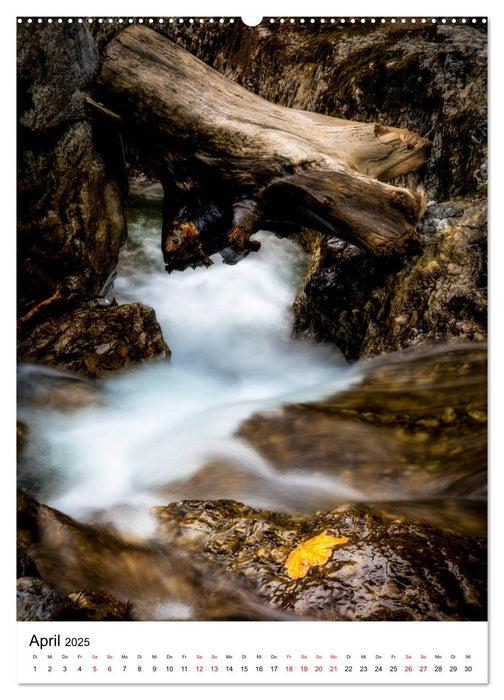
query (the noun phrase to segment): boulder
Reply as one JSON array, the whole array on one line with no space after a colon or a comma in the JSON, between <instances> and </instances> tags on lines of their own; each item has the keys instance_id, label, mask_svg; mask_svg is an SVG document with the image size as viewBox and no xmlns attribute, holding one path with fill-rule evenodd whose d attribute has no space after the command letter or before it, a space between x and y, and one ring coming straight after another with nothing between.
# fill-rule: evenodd
<instances>
[{"instance_id":1,"label":"boulder","mask_svg":"<svg viewBox=\"0 0 504 700\"><path fill-rule=\"evenodd\" d=\"M17 580L17 621L122 621L128 619L128 607L112 595L99 591L92 591L88 590L72 593L67 596L60 595L57 590L37 577L25 574Z\"/></svg>"},{"instance_id":2,"label":"boulder","mask_svg":"<svg viewBox=\"0 0 504 700\"><path fill-rule=\"evenodd\" d=\"M92 308L82 305L76 309L56 316L51 316L20 337L18 348L19 359L25 362L45 364L63 369L67 369L90 378L96 378L138 362L155 359L167 359L170 355L170 351L164 340L153 309L140 303L134 303Z\"/></svg>"},{"instance_id":3,"label":"boulder","mask_svg":"<svg viewBox=\"0 0 504 700\"><path fill-rule=\"evenodd\" d=\"M47 621L56 619L64 605L64 599L58 594L56 590L45 583L39 578L25 576L18 579L16 588L17 592L17 621Z\"/></svg>"},{"instance_id":4,"label":"boulder","mask_svg":"<svg viewBox=\"0 0 504 700\"><path fill-rule=\"evenodd\" d=\"M411 520L387 517L364 506L343 505L330 512L304 517L296 517L254 509L232 501L182 501L154 509L159 522L158 536L204 556L232 575L239 574L238 582L257 594L271 605L310 619L341 620L486 620L486 557L484 539L460 536ZM323 534L348 540L332 549L326 562L311 566L304 576L292 579L285 565L289 554L306 541Z\"/></svg>"}]
</instances>

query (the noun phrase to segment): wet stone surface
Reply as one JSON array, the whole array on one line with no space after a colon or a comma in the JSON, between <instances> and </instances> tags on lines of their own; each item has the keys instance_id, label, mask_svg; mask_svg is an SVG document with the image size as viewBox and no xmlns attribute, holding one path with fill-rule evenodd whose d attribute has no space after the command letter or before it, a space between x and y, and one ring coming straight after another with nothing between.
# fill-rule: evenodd
<instances>
[{"instance_id":1,"label":"wet stone surface","mask_svg":"<svg viewBox=\"0 0 504 700\"><path fill-rule=\"evenodd\" d=\"M16 596L17 600L17 619L20 621L48 621L56 618L61 610L64 606L64 600L54 589L45 583L39 578L28 576L23 576L17 580Z\"/></svg>"},{"instance_id":2,"label":"wet stone surface","mask_svg":"<svg viewBox=\"0 0 504 700\"><path fill-rule=\"evenodd\" d=\"M134 363L158 358L163 359L169 357L170 351L164 340L153 309L141 303L134 303L93 308L85 305L72 311L46 320L20 339L18 350L19 359L26 362L39 363L73 371L86 377L95 378Z\"/></svg>"},{"instance_id":3,"label":"wet stone surface","mask_svg":"<svg viewBox=\"0 0 504 700\"><path fill-rule=\"evenodd\" d=\"M294 617L267 605L245 586L241 586L217 563L171 542L163 544L158 541L129 542L108 528L85 525L58 511L36 501L25 493L18 492L18 584L18 620L170 620L175 619L216 620L284 620Z\"/></svg>"},{"instance_id":4,"label":"wet stone surface","mask_svg":"<svg viewBox=\"0 0 504 700\"><path fill-rule=\"evenodd\" d=\"M58 370L42 365L22 364L18 366L17 389L18 407L44 408L62 412L72 412L91 406L100 406L104 404L104 400L97 383L71 372ZM23 434L21 425L21 433L18 432L19 439L26 441L28 436Z\"/></svg>"},{"instance_id":5,"label":"wet stone surface","mask_svg":"<svg viewBox=\"0 0 504 700\"><path fill-rule=\"evenodd\" d=\"M100 621L119 621L128 619L128 606L113 596L102 591L83 590L78 592L70 593L67 597L73 605L75 617L87 620Z\"/></svg>"},{"instance_id":6,"label":"wet stone surface","mask_svg":"<svg viewBox=\"0 0 504 700\"><path fill-rule=\"evenodd\" d=\"M369 508L344 504L331 512L305 517L295 517L250 508L232 501L182 501L153 510L159 521L158 537L199 553L222 566L228 572L239 573L239 581L273 606L292 611L303 617L333 620L471 620L486 619L486 559L484 539L475 537L463 537L405 518L388 518ZM348 542L334 548L325 564L312 567L304 577L293 580L289 578L285 565L288 554L301 543L322 533L336 537L348 537Z\"/></svg>"},{"instance_id":7,"label":"wet stone surface","mask_svg":"<svg viewBox=\"0 0 504 700\"><path fill-rule=\"evenodd\" d=\"M342 485L355 491L353 500L421 499L452 498L486 500L487 434L487 413L486 344L466 343L447 346L428 346L393 354L362 364L362 379L346 390L326 399L304 404L288 405L274 412L256 414L241 424L236 435L251 445L280 472L294 475L302 473L332 476Z\"/></svg>"}]
</instances>

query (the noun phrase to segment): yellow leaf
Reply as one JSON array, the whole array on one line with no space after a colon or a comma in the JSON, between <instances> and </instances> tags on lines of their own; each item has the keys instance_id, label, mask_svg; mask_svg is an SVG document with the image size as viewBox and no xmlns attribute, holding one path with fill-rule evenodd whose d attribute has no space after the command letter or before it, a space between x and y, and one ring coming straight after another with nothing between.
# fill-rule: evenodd
<instances>
[{"instance_id":1,"label":"yellow leaf","mask_svg":"<svg viewBox=\"0 0 504 700\"><path fill-rule=\"evenodd\" d=\"M295 579L305 576L311 566L324 564L328 560L332 548L338 544L345 544L349 539L345 537L334 537L323 533L300 544L290 553L286 561L287 572L290 578Z\"/></svg>"}]
</instances>

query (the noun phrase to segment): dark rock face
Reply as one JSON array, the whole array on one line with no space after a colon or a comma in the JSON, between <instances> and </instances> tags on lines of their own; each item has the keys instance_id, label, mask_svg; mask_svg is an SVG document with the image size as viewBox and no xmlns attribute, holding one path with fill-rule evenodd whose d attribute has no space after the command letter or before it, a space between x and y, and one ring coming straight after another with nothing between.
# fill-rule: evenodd
<instances>
[{"instance_id":1,"label":"dark rock face","mask_svg":"<svg viewBox=\"0 0 504 700\"><path fill-rule=\"evenodd\" d=\"M153 309L142 304L126 304L92 308L84 306L57 316L52 316L38 325L25 337L21 337L18 348L19 358L25 362L40 363L71 370L88 377L95 378L137 362L154 359L163 359L170 356L170 351L164 340Z\"/></svg>"},{"instance_id":2,"label":"dark rock face","mask_svg":"<svg viewBox=\"0 0 504 700\"><path fill-rule=\"evenodd\" d=\"M400 269L395 271L381 267L354 246L333 238L324 239L314 255L310 269L297 294L294 306L295 317L294 332L337 343L349 360L396 350L427 341L460 339L481 340L486 339L487 317L487 228L487 208L485 199L474 197L430 206L419 228L420 251Z\"/></svg>"},{"instance_id":3,"label":"dark rock face","mask_svg":"<svg viewBox=\"0 0 504 700\"><path fill-rule=\"evenodd\" d=\"M124 202L127 187L122 143L117 124L95 111L91 114L86 106L86 94L90 91L99 55L94 39L86 27L77 23L46 24L34 27L24 22L18 26L18 247L19 359L68 368L91 377L140 361L169 355L153 310L140 304L91 309L83 306L87 301L107 292L127 233Z\"/></svg>"},{"instance_id":4,"label":"dark rock face","mask_svg":"<svg viewBox=\"0 0 504 700\"><path fill-rule=\"evenodd\" d=\"M90 119L85 110L84 92L89 89L98 56L92 37L84 25L65 23L60 26L46 23L35 28L25 23L18 25L18 113L19 123L18 146L18 256L19 308L21 317L38 303L55 295L59 298L92 297L100 293L117 263L117 256L126 236L126 223L124 213L124 177L118 133L104 121Z\"/></svg>"},{"instance_id":5,"label":"dark rock face","mask_svg":"<svg viewBox=\"0 0 504 700\"><path fill-rule=\"evenodd\" d=\"M257 593L270 604L305 617L332 620L449 620L486 619L485 573L486 559L483 539L462 537L416 522L397 518L389 519L370 509L356 506L342 506L333 511L304 518L296 518L250 508L232 501L183 501L155 510L160 523L159 536L199 552L231 573L238 573L240 582ZM285 568L286 556L299 544L321 533L337 537L348 537L346 543L334 549L326 563L312 567L304 577L291 580Z\"/></svg>"},{"instance_id":6,"label":"dark rock face","mask_svg":"<svg viewBox=\"0 0 504 700\"><path fill-rule=\"evenodd\" d=\"M17 552L17 579L26 577L35 578L41 578L35 563L22 547L18 547Z\"/></svg>"}]
</instances>

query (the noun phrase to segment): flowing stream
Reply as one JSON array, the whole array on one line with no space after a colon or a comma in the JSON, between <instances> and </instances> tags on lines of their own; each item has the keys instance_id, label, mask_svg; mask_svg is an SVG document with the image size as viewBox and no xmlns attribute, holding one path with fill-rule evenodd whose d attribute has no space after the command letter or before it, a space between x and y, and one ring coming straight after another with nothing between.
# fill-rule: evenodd
<instances>
[{"instance_id":1,"label":"flowing stream","mask_svg":"<svg viewBox=\"0 0 504 700\"><path fill-rule=\"evenodd\" d=\"M324 495L322 502L328 505L360 497L356 491L339 483L336 477L297 472L295 476L279 473L242 441L232 436L241 422L255 412L273 409L286 402L315 399L335 392L357 379L357 370L348 366L337 350L291 337L291 307L296 290L308 267L309 257L296 243L263 231L257 235L262 248L234 266L225 265L217 254L211 267L166 274L160 252L161 202L157 193L130 198L128 243L122 253L113 293L119 303L140 301L153 307L172 352L171 362L157 361L137 366L100 383L101 403L68 413L21 405L21 414L30 426L30 439L22 477L40 499L74 517L85 520L111 520L122 532L148 535L152 529L149 507L188 497L240 499L250 505L302 512L306 494ZM196 491L200 474L204 492Z\"/></svg>"}]
</instances>

